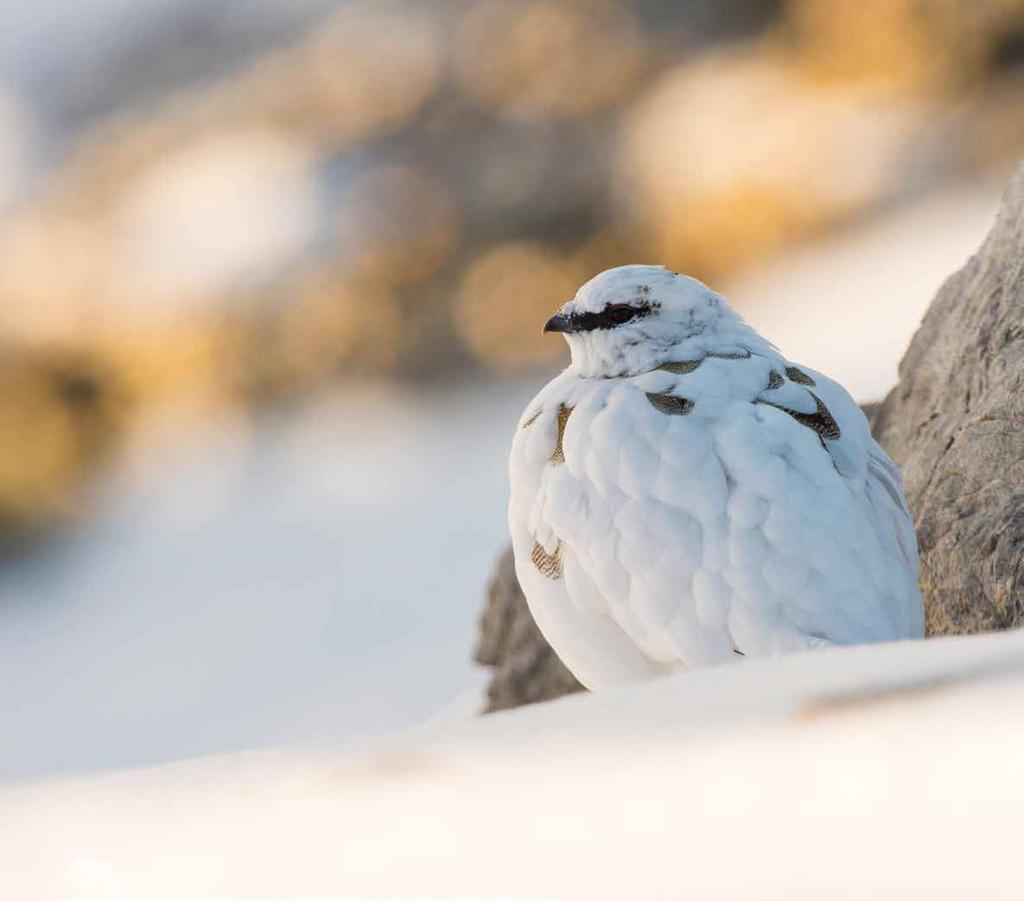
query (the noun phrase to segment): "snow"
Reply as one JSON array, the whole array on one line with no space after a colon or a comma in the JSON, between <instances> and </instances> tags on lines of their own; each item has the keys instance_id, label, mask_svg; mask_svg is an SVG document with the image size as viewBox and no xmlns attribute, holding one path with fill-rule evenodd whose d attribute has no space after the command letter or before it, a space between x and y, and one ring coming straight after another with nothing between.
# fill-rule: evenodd
<instances>
[{"instance_id":1,"label":"snow","mask_svg":"<svg viewBox=\"0 0 1024 901\"><path fill-rule=\"evenodd\" d=\"M482 590L505 539L506 456L511 433L532 386L515 384L441 394L357 390L251 426L241 421L222 423L211 433L155 451L105 491L103 518L67 545L0 569L0 700L5 736L0 756L0 778L153 763L210 752L390 729L434 716L456 703L468 711L478 706L484 672L470 663Z\"/></svg>"},{"instance_id":2,"label":"snow","mask_svg":"<svg viewBox=\"0 0 1024 901\"><path fill-rule=\"evenodd\" d=\"M710 898L812 899L1018 897L1024 869L1019 847L1024 765L1015 751L1024 735L1024 636L1014 634L847 648L737 664L659 680L597 696L576 696L471 722L420 729L364 747L338 746L237 754L94 778L0 788L0 853L7 896L22 899L371 899L497 901Z\"/></svg>"}]
</instances>

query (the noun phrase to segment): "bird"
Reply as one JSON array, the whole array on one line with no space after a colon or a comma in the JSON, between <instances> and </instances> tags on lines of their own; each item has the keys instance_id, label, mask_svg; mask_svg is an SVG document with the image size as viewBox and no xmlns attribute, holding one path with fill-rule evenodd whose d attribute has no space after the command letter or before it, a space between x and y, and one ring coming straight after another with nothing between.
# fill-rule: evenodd
<instances>
[{"instance_id":1,"label":"bird","mask_svg":"<svg viewBox=\"0 0 1024 901\"><path fill-rule=\"evenodd\" d=\"M515 430L509 462L509 518L517 577L540 632L579 682L594 692L679 671L837 646L918 638L925 634L917 544L898 468L872 437L865 415L844 387L819 372L791 362L734 311L723 297L697 279L659 266L632 264L597 274L546 322L543 332L563 335L572 361L528 405Z\"/></svg>"}]
</instances>

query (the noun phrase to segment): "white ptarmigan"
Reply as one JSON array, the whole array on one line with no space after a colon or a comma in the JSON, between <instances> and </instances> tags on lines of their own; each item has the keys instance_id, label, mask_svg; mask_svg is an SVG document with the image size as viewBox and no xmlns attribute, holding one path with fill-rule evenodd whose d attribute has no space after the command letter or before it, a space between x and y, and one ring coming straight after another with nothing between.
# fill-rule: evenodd
<instances>
[{"instance_id":1,"label":"white ptarmigan","mask_svg":"<svg viewBox=\"0 0 1024 901\"><path fill-rule=\"evenodd\" d=\"M870 434L865 416L842 386L815 371L789 362L703 283L657 266L633 265L607 270L589 281L544 327L565 334L572 363L530 402L515 434L510 461L510 525L519 580L538 625L566 666L592 690L692 667L827 646L920 637L925 632L916 540L896 467Z\"/></svg>"}]
</instances>

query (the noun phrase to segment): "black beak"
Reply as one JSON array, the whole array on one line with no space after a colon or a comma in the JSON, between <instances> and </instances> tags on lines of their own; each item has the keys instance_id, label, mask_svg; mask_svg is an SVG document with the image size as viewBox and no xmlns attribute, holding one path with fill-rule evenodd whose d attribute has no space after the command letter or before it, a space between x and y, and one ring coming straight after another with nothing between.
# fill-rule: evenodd
<instances>
[{"instance_id":1,"label":"black beak","mask_svg":"<svg viewBox=\"0 0 1024 901\"><path fill-rule=\"evenodd\" d=\"M560 333L570 333L573 331L571 322L569 317L563 314L559 313L551 317L544 326L543 333L555 332Z\"/></svg>"}]
</instances>

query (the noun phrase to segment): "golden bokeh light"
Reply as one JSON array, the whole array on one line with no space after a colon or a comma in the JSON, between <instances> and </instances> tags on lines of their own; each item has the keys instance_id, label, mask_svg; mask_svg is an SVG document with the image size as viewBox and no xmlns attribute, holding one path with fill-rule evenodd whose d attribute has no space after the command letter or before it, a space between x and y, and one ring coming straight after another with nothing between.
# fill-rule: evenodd
<instances>
[{"instance_id":1,"label":"golden bokeh light","mask_svg":"<svg viewBox=\"0 0 1024 901\"><path fill-rule=\"evenodd\" d=\"M626 93L638 71L642 55L641 34L627 6L608 0L571 0L562 3L549 0L489 0L472 6L456 33L454 56L456 77L462 90L482 108L510 118L528 121L580 116L600 109Z\"/></svg>"},{"instance_id":2,"label":"golden bokeh light","mask_svg":"<svg viewBox=\"0 0 1024 901\"><path fill-rule=\"evenodd\" d=\"M523 241L502 244L482 254L467 268L456 296L454 311L456 332L476 358L492 370L505 371L527 368L559 359L565 355L564 343L542 334L543 323L562 305L572 299L580 281L580 274L572 264L551 250L537 243Z\"/></svg>"},{"instance_id":3,"label":"golden bokeh light","mask_svg":"<svg viewBox=\"0 0 1024 901\"><path fill-rule=\"evenodd\" d=\"M215 306L234 291L270 279L289 266L311 241L316 201L312 169L313 151L309 143L267 128L212 133L160 157L137 178L124 184L112 216L112 237L115 241L113 298L124 306L157 315L181 315L185 303Z\"/></svg>"},{"instance_id":4,"label":"golden bokeh light","mask_svg":"<svg viewBox=\"0 0 1024 901\"><path fill-rule=\"evenodd\" d=\"M625 120L617 178L620 200L643 235L651 254L676 267L714 278L898 190L917 134L928 116L926 103L864 86L820 86L773 53L738 51L673 69L653 86Z\"/></svg>"},{"instance_id":5,"label":"golden bokeh light","mask_svg":"<svg viewBox=\"0 0 1024 901\"><path fill-rule=\"evenodd\" d=\"M98 361L123 392L134 417L176 404L214 418L225 408L311 393L340 377L446 380L484 368L501 374L565 359L564 341L540 334L544 321L593 273L628 262L662 263L720 284L742 268L854 220L956 183L1004 177L1023 147L1024 0L864 0L783 0L769 23L764 4L656 4L622 0L354 1L315 7L301 28L263 23L265 38L190 70L204 47L184 47L173 74L154 65L137 97L124 75L124 97L63 131L32 128L34 96L19 97L8 143L27 137L40 178L0 214L0 350L24 371L0 373L8 406L0 416L0 507L16 520L71 505L90 433L118 434L112 420L67 413L51 387L79 357ZM3 173L21 171L23 151L13 169L0 158L0 197L8 196Z\"/></svg>"},{"instance_id":6,"label":"golden bokeh light","mask_svg":"<svg viewBox=\"0 0 1024 901\"><path fill-rule=\"evenodd\" d=\"M849 79L894 82L903 86L941 88L973 79L985 65L994 40L1024 19L1024 3L1017 0L865 0L855 3L838 3L833 0L787 0L787 28L796 45L797 58L812 75L826 80Z\"/></svg>"},{"instance_id":7,"label":"golden bokeh light","mask_svg":"<svg viewBox=\"0 0 1024 901\"><path fill-rule=\"evenodd\" d=\"M0 332L7 340L29 343L75 343L87 339L96 327L95 302L106 277L108 253L104 230L57 214L37 214L0 224Z\"/></svg>"},{"instance_id":8,"label":"golden bokeh light","mask_svg":"<svg viewBox=\"0 0 1024 901\"><path fill-rule=\"evenodd\" d=\"M407 4L380 2L361 2L352 4L333 17L322 31L310 42L303 87L308 93L302 98L283 98L288 105L308 117L312 115L328 126L332 141L350 142L390 131L409 121L438 87L443 67L442 45L439 24L427 11Z\"/></svg>"},{"instance_id":9,"label":"golden bokeh light","mask_svg":"<svg viewBox=\"0 0 1024 901\"><path fill-rule=\"evenodd\" d=\"M35 531L77 514L83 478L121 434L125 412L123 402L102 369L78 353L42 348L30 352L6 353L0 358L0 393L5 401L0 406L0 539L13 530Z\"/></svg>"},{"instance_id":10,"label":"golden bokeh light","mask_svg":"<svg viewBox=\"0 0 1024 901\"><path fill-rule=\"evenodd\" d=\"M403 338L398 306L391 294L379 286L364 288L348 284L335 272L325 272L310 277L296 290L294 298L273 322L273 334L257 352L268 354L274 371L269 374L273 383L291 390L315 387L340 370L373 374L386 374L394 365Z\"/></svg>"},{"instance_id":11,"label":"golden bokeh light","mask_svg":"<svg viewBox=\"0 0 1024 901\"><path fill-rule=\"evenodd\" d=\"M459 241L461 224L458 207L448 187L437 177L426 170L410 165L385 165L373 168L355 180L345 195L341 213L340 238L341 258L350 275L364 281L390 285L406 284L422 281L434 274L452 255Z\"/></svg>"}]
</instances>

